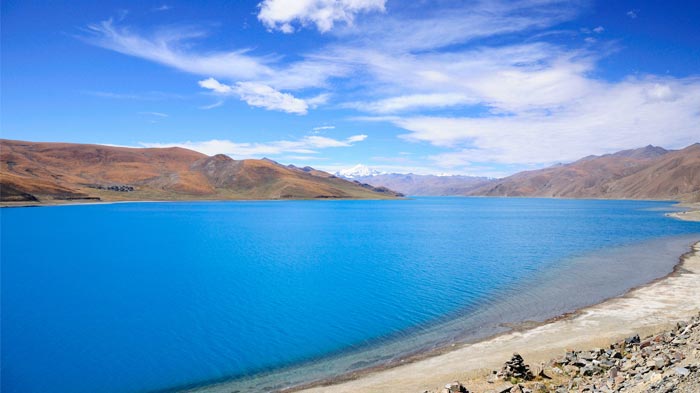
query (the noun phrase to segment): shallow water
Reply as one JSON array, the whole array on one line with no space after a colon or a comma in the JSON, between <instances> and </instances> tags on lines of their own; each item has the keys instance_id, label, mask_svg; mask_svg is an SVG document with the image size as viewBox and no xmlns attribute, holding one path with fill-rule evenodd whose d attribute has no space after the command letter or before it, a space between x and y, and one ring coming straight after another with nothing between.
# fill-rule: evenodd
<instances>
[{"instance_id":1,"label":"shallow water","mask_svg":"<svg viewBox=\"0 0 700 393\"><path fill-rule=\"evenodd\" d=\"M547 318L620 293L629 288L666 274L700 231L700 225L665 218L662 211L670 204L658 202L471 198L422 198L399 201L327 201L144 203L1 210L2 312L2 392L132 392L164 390L239 377L226 389L287 385L398 359L406 353L492 334L507 328L500 324ZM283 370L254 379L249 376L273 370Z\"/></svg>"}]
</instances>

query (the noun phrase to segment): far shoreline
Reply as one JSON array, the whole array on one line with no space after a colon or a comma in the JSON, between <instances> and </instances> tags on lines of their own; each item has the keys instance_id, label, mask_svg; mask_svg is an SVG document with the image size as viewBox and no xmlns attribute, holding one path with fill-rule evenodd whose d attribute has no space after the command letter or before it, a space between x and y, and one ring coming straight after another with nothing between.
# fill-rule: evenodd
<instances>
[{"instance_id":1,"label":"far shoreline","mask_svg":"<svg viewBox=\"0 0 700 393\"><path fill-rule=\"evenodd\" d=\"M119 204L126 203L182 203L205 202L258 202L281 201L379 201L408 200L416 198L472 198L479 199L483 198L504 199L525 199L603 201L628 201L651 202L668 203L683 210L677 212L667 213L666 216L688 221L700 221L700 202L685 202L676 200L664 199L605 198L593 198L583 197L579 198L567 197L525 196L502 196L468 195L430 196L406 195L401 197L387 198L290 198L284 199L280 198L258 199L180 199L152 200L86 200L85 202L73 201L52 200L47 202L28 202L24 201L18 202L0 202L0 209L7 208L42 207ZM684 218L679 215L689 213L696 213L691 216Z\"/></svg>"}]
</instances>

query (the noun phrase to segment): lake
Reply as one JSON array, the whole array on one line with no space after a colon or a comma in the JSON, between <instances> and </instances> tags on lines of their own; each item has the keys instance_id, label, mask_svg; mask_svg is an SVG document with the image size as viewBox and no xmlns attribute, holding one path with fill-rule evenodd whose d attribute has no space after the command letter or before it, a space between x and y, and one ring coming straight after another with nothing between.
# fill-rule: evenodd
<instances>
[{"instance_id":1,"label":"lake","mask_svg":"<svg viewBox=\"0 0 700 393\"><path fill-rule=\"evenodd\" d=\"M409 354L487 337L525 320L540 321L603 300L668 273L693 241L700 240L700 224L665 218L670 202L483 198L417 198L391 201L296 201L137 203L0 209L2 288L2 392L139 392L195 389L215 382L229 390L260 391L334 376L354 370L395 361Z\"/></svg>"}]
</instances>

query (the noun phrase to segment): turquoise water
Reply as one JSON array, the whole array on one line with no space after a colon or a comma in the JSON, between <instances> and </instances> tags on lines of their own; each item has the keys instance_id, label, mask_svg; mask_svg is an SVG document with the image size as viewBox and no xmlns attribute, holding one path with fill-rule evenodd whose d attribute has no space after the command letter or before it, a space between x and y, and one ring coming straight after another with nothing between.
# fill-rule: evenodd
<instances>
[{"instance_id":1,"label":"turquoise water","mask_svg":"<svg viewBox=\"0 0 700 393\"><path fill-rule=\"evenodd\" d=\"M2 392L137 392L178 389L216 381L241 380L264 373L266 383L293 383L377 364L409 352L496 331L498 323L543 318L611 296L667 272L700 231L700 225L663 217L666 202L466 198L422 198L398 201L313 201L146 203L1 209L2 305ZM511 296L522 288L538 288L532 302ZM554 294L562 290L574 292L570 300ZM311 365L307 374L291 366L297 364ZM607 266L611 272L598 277L593 272ZM624 258L632 250L645 250L635 258ZM625 250L602 258L603 250ZM601 287L594 294L578 289Z\"/></svg>"}]
</instances>

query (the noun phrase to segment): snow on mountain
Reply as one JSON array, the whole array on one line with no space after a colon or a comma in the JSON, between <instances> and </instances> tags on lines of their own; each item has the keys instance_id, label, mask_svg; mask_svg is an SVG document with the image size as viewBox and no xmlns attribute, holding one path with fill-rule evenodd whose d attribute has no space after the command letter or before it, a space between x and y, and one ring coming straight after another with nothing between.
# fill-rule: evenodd
<instances>
[{"instance_id":1,"label":"snow on mountain","mask_svg":"<svg viewBox=\"0 0 700 393\"><path fill-rule=\"evenodd\" d=\"M361 164L359 164L351 168L343 169L335 173L336 176L353 179L354 178L372 176L380 175L382 172L376 170Z\"/></svg>"}]
</instances>

